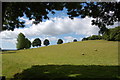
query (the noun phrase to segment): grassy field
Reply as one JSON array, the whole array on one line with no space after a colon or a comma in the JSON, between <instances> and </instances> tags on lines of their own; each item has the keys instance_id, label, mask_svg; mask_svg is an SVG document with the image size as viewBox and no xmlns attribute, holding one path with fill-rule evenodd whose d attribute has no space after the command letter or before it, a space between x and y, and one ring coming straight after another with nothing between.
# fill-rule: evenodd
<instances>
[{"instance_id":1,"label":"grassy field","mask_svg":"<svg viewBox=\"0 0 120 80\"><path fill-rule=\"evenodd\" d=\"M14 78L20 77L22 74L22 77L26 78L26 77L37 78L38 76L47 80L46 77L50 78L50 80L52 80L54 75L55 78L62 78L67 79L72 78L70 79L87 78L97 78L101 77L106 78L108 77L113 78L118 77L117 73L118 69L118 42L109 41L99 40L91 41L93 40L90 41L83 41L67 43L58 45L54 45L50 46L37 48L24 50L12 51L7 51L3 52L2 57L2 75L8 77L6 78L11 78L14 74Z\"/></svg>"}]
</instances>

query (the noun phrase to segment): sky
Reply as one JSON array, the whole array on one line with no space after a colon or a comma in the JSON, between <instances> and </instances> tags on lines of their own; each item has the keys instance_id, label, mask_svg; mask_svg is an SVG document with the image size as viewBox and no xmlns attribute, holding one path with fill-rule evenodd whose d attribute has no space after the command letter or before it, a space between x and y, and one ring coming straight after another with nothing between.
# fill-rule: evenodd
<instances>
[{"instance_id":1,"label":"sky","mask_svg":"<svg viewBox=\"0 0 120 80\"><path fill-rule=\"evenodd\" d=\"M76 40L80 41L83 39L81 38L87 37L93 35L98 35L99 28L97 26L93 25L91 25L91 20L94 18L91 18L87 17L82 19L79 17L77 17L72 20L69 18L67 14L67 10L65 9L62 11L56 11L56 14L54 15L50 13L47 15L51 18L48 20L44 20L44 21L39 23L38 25L32 24L32 23L34 20L35 19L29 20L26 16L25 14L24 16L19 18L21 21L25 21L25 28L15 28L14 31L8 31L8 30L0 32L0 48L5 49L16 49L17 37L19 33L23 33L26 37L27 38L32 42L35 38L41 38L39 39L43 42L45 39L49 39L50 43L50 45L56 45L58 39L62 39L63 41L63 43L72 42L73 42L74 39L78 39ZM117 26L117 23L114 23L116 24L112 26L108 26L108 28L112 28ZM43 44L42 42L42 46L44 46ZM31 48L33 48L32 46Z\"/></svg>"}]
</instances>

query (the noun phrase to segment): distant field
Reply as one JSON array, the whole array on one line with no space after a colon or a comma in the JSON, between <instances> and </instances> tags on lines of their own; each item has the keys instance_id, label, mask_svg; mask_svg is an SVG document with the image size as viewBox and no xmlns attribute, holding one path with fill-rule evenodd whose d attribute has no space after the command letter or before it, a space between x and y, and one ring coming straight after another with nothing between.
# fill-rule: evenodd
<instances>
[{"instance_id":1,"label":"distant field","mask_svg":"<svg viewBox=\"0 0 120 80\"><path fill-rule=\"evenodd\" d=\"M14 74L19 73L24 74L24 72L23 70L31 68L30 69L32 70L28 70L28 74L30 74L32 75L36 73L37 74L31 77L33 78L42 75L42 78L47 76L47 77L52 79L53 73L55 77L56 76L58 75L60 76L55 78L62 78L66 79L70 77L71 78L71 77L74 79L87 77L88 78L104 77L102 78L109 77L113 77L113 78L117 76L118 64L118 42L108 41L100 40L90 41L83 41L67 43L58 45L54 45L50 46L37 48L24 50L14 51L4 51L2 55L2 64L3 76L5 76L8 78L14 77L13 76ZM47 73L46 69L48 69L48 73L51 72L51 73L47 75L40 72L42 70ZM81 74L84 74L84 76L81 76ZM36 65L37 65L37 67L33 67ZM59 69L57 71L57 68L61 68ZM63 76L63 74L65 75L66 73L66 76ZM55 72L59 71L58 72L58 73ZM27 74L26 78L28 76ZM68 76L70 76L69 77L65 77ZM86 74L85 72L86 70ZM103 70L103 74L102 72ZM26 71L25 73L27 73ZM44 67L46 68L43 68ZM69 72L70 71L72 72ZM71 74L68 74L69 73Z\"/></svg>"}]
</instances>

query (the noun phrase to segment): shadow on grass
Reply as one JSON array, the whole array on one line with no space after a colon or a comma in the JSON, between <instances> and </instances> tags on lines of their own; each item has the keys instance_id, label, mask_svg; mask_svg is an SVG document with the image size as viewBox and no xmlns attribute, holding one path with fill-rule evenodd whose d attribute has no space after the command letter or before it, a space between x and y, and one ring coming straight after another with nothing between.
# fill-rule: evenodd
<instances>
[{"instance_id":1,"label":"shadow on grass","mask_svg":"<svg viewBox=\"0 0 120 80\"><path fill-rule=\"evenodd\" d=\"M116 80L118 76L118 69L120 66L98 66L94 65L88 66L80 65L76 66L78 65L40 65L42 66L38 65L34 65L36 66L33 66L30 68L24 70L20 73L15 74L14 76L15 77L10 80L74 80L89 79L93 79L97 78L104 79L108 78L109 79L111 78L113 80L114 77L114 80Z\"/></svg>"}]
</instances>

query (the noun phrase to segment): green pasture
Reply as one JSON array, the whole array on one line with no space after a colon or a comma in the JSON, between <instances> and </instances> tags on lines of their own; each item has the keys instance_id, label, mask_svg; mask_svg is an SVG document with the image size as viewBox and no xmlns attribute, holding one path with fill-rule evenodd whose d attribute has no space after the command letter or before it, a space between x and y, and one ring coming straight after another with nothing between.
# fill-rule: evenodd
<instances>
[{"instance_id":1,"label":"green pasture","mask_svg":"<svg viewBox=\"0 0 120 80\"><path fill-rule=\"evenodd\" d=\"M1 55L2 55L2 76L6 76L8 78L13 78L14 75L14 79L17 80L18 77L20 77L20 79L25 78L29 76L29 78L40 78L44 80L51 80L59 78L64 79L70 79L68 78L75 80L73 79L86 78L98 78L100 77L105 78L109 77L110 78L118 78L118 67L119 69L118 60L118 43L117 41L113 41L95 40L91 40L87 41L84 41L74 42L56 45L49 46L45 47L41 47L32 49L21 50L11 51L3 51Z\"/></svg>"}]
</instances>

